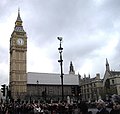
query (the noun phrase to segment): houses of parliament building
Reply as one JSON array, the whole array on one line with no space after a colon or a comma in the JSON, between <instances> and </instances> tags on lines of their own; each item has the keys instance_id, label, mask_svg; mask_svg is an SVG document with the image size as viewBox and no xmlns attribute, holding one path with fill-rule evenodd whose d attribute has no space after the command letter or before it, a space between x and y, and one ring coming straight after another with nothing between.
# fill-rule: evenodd
<instances>
[{"instance_id":1,"label":"houses of parliament building","mask_svg":"<svg viewBox=\"0 0 120 114\"><path fill-rule=\"evenodd\" d=\"M27 35L24 29L22 24L22 20L20 16L20 11L18 11L18 15L15 24L15 26L10 38L10 62L9 83L9 88L11 92L11 95L13 99L28 99L26 100L33 99L31 100L37 99L41 100L43 98L47 100L51 99L56 100L60 100L62 96L61 89L61 87L60 74L52 73L43 73L31 72L27 72L27 39ZM98 73L92 79L89 74L89 76L84 75L83 79L80 74L75 74L73 63L71 61L70 64L69 72L68 74L64 74L64 80L63 85L64 91L64 99L68 98L69 95L70 99L77 99L88 101L97 100L100 98L105 99L110 97L108 96L115 94L120 95L120 71L112 71L110 70L108 61L106 58L106 68L105 73L103 79L100 79L100 74Z\"/></svg>"}]
</instances>

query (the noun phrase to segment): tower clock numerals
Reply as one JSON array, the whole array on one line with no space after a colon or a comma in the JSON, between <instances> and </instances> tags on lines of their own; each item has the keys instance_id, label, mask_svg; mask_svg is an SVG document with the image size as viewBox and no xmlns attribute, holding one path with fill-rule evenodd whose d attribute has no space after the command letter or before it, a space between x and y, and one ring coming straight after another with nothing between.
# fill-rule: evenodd
<instances>
[{"instance_id":1,"label":"tower clock numerals","mask_svg":"<svg viewBox=\"0 0 120 114\"><path fill-rule=\"evenodd\" d=\"M24 40L22 38L18 38L17 40L17 44L20 45L24 45Z\"/></svg>"}]
</instances>

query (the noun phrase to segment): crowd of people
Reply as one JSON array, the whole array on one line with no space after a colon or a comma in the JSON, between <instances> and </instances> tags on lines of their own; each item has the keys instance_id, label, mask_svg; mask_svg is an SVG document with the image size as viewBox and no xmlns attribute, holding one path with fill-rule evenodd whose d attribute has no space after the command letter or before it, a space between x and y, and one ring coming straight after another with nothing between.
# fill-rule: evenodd
<instances>
[{"instance_id":1,"label":"crowd of people","mask_svg":"<svg viewBox=\"0 0 120 114\"><path fill-rule=\"evenodd\" d=\"M11 103L1 103L0 106L0 114L73 114L73 112L76 107L76 105L64 103L63 102L61 103L49 103L51 104L45 103L34 102L30 103L23 103L25 102L21 103L15 102L13 104L13 102Z\"/></svg>"},{"instance_id":2,"label":"crowd of people","mask_svg":"<svg viewBox=\"0 0 120 114\"><path fill-rule=\"evenodd\" d=\"M87 103L83 101L79 102L81 103L75 103L77 104L72 103L72 104L66 102L56 103L47 103L31 102L8 102L10 103L6 102L0 102L0 114L75 114L75 109L78 109L78 114L93 114L92 111L88 111L89 107ZM96 114L120 114L120 97L118 96L114 96L112 102L112 107L110 111L109 112L106 108L106 103L101 99L99 99L96 103L96 107L98 111L97 110Z\"/></svg>"}]
</instances>

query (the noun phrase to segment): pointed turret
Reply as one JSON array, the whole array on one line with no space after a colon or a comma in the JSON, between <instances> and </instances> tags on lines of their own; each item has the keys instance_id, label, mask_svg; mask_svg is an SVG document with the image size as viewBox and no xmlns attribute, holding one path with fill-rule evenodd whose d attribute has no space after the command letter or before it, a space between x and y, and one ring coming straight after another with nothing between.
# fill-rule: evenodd
<instances>
[{"instance_id":1,"label":"pointed turret","mask_svg":"<svg viewBox=\"0 0 120 114\"><path fill-rule=\"evenodd\" d=\"M22 22L20 15L20 9L18 9L18 16L16 21Z\"/></svg>"},{"instance_id":2,"label":"pointed turret","mask_svg":"<svg viewBox=\"0 0 120 114\"><path fill-rule=\"evenodd\" d=\"M18 9L18 15L16 20L15 25L22 25L22 20L20 16L20 9Z\"/></svg>"},{"instance_id":3,"label":"pointed turret","mask_svg":"<svg viewBox=\"0 0 120 114\"><path fill-rule=\"evenodd\" d=\"M83 81L86 81L86 74L84 74L83 79Z\"/></svg>"},{"instance_id":4,"label":"pointed turret","mask_svg":"<svg viewBox=\"0 0 120 114\"><path fill-rule=\"evenodd\" d=\"M74 68L71 60L70 65L69 75L70 74L75 74Z\"/></svg>"},{"instance_id":5,"label":"pointed turret","mask_svg":"<svg viewBox=\"0 0 120 114\"><path fill-rule=\"evenodd\" d=\"M90 73L88 76L90 80Z\"/></svg>"},{"instance_id":6,"label":"pointed turret","mask_svg":"<svg viewBox=\"0 0 120 114\"><path fill-rule=\"evenodd\" d=\"M110 71L109 64L107 58L106 59L106 71Z\"/></svg>"},{"instance_id":7,"label":"pointed turret","mask_svg":"<svg viewBox=\"0 0 120 114\"><path fill-rule=\"evenodd\" d=\"M14 31L17 32L25 32L22 25L22 20L20 16L20 9L18 9L18 14L15 24Z\"/></svg>"}]
</instances>

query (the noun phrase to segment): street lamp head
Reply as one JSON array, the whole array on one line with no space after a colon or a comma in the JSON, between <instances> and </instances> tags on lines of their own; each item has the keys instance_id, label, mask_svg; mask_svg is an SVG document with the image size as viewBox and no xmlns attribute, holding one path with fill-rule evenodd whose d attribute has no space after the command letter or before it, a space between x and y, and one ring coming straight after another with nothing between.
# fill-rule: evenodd
<instances>
[{"instance_id":1,"label":"street lamp head","mask_svg":"<svg viewBox=\"0 0 120 114\"><path fill-rule=\"evenodd\" d=\"M63 38L61 37L57 37L58 40L62 41Z\"/></svg>"},{"instance_id":2,"label":"street lamp head","mask_svg":"<svg viewBox=\"0 0 120 114\"><path fill-rule=\"evenodd\" d=\"M38 79L36 83L39 84L39 83Z\"/></svg>"}]
</instances>

